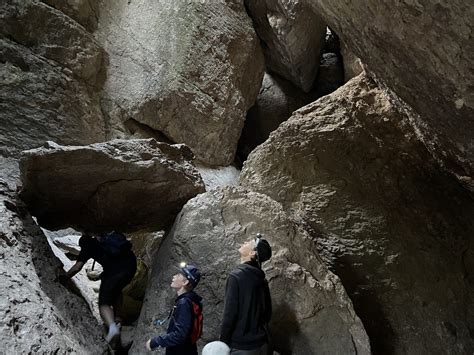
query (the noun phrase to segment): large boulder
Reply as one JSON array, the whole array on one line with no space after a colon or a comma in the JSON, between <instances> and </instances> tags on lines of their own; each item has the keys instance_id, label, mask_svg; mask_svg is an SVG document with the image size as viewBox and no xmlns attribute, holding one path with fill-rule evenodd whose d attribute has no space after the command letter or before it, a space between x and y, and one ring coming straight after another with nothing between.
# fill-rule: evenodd
<instances>
[{"instance_id":1,"label":"large boulder","mask_svg":"<svg viewBox=\"0 0 474 355\"><path fill-rule=\"evenodd\" d=\"M97 231L115 230L130 231L141 229L161 229L170 224L187 200L204 191L204 185L200 176L192 164L192 154L186 146L160 143L151 138L141 140L117 140L85 146L62 146L49 142L43 147L25 152L20 162L22 185L21 196L41 226L53 230L68 227L75 227L80 230Z\"/></svg>"},{"instance_id":2,"label":"large boulder","mask_svg":"<svg viewBox=\"0 0 474 355\"><path fill-rule=\"evenodd\" d=\"M0 21L1 21L0 34L24 46L29 50L42 57L51 60L62 68L67 68L69 73L93 86L98 79L98 74L101 69L105 54L102 48L92 35L76 22L65 14L37 0L5 0L1 6Z\"/></svg>"},{"instance_id":3,"label":"large boulder","mask_svg":"<svg viewBox=\"0 0 474 355\"><path fill-rule=\"evenodd\" d=\"M318 255L316 247L307 234L296 226L288 217L279 204L264 195L233 187L212 190L189 201L178 216L172 229L166 237L156 256L136 334L132 353L144 353L144 343L150 337L165 330L152 326L152 320L166 318L176 296L169 286L172 275L176 273L176 267L182 261L197 264L204 276L196 290L204 299L204 325L203 340L207 342L218 339L222 318L225 284L228 273L239 263L238 249L240 244L260 232L269 240L273 249L273 258L264 265L272 296L273 314L270 329L276 351L285 354L370 354L368 338L359 319L353 311L351 302L337 277L328 270Z\"/></svg>"},{"instance_id":4,"label":"large boulder","mask_svg":"<svg viewBox=\"0 0 474 355\"><path fill-rule=\"evenodd\" d=\"M335 92L299 110L250 155L241 174L241 186L263 193L278 201L311 232L324 259L341 279L354 303L355 310L364 323L376 353L423 354L443 352L461 354L473 352L472 325L474 321L474 280L471 272L473 264L474 202L458 182L442 172L413 131L406 116L398 111L390 102L386 94L364 75L360 75Z\"/></svg>"},{"instance_id":5,"label":"large boulder","mask_svg":"<svg viewBox=\"0 0 474 355\"><path fill-rule=\"evenodd\" d=\"M271 71L278 74L306 92L310 90L317 75L321 50L324 46L324 42L326 31L326 25L319 15L313 10L309 1L305 0L246 0L246 5L253 20L256 32L262 40L267 68Z\"/></svg>"},{"instance_id":6,"label":"large boulder","mask_svg":"<svg viewBox=\"0 0 474 355\"><path fill-rule=\"evenodd\" d=\"M84 28L62 13L38 1L28 0L21 1L7 0L0 4L0 92L0 155L17 158L22 150L34 148L51 139L63 144L88 144L105 139L105 126L100 108L97 91L100 86L99 73L104 56L103 50L94 39Z\"/></svg>"},{"instance_id":7,"label":"large boulder","mask_svg":"<svg viewBox=\"0 0 474 355\"><path fill-rule=\"evenodd\" d=\"M411 1L395 2L388 0L348 1L319 0L310 0L314 7L325 19L352 51L381 82L392 90L421 116L414 116L412 122L419 132L428 148L438 160L443 162L446 169L457 176L459 180L469 188L474 191L474 91L472 87L474 60L474 42L471 37L474 30L474 7L470 1L456 0L447 2L433 1Z\"/></svg>"},{"instance_id":8,"label":"large boulder","mask_svg":"<svg viewBox=\"0 0 474 355\"><path fill-rule=\"evenodd\" d=\"M228 165L233 161L239 136L244 123L246 111L253 105L259 90L264 70L264 62L258 40L242 2L231 0L215 2L191 1L102 1L100 5L100 16L97 37L107 50L110 58L103 95L103 109L119 131L121 123L131 118L163 133L175 143L185 143L192 149L198 160L211 165Z\"/></svg>"},{"instance_id":9,"label":"large boulder","mask_svg":"<svg viewBox=\"0 0 474 355\"><path fill-rule=\"evenodd\" d=\"M54 256L45 236L21 204L17 203L15 194L9 190L5 183L0 181L0 339L2 346L1 353L10 354L43 353L52 354L70 353L91 354L106 354L107 346L102 336L102 329L92 314L85 301L59 284L53 281L58 270L63 265Z\"/></svg>"}]
</instances>

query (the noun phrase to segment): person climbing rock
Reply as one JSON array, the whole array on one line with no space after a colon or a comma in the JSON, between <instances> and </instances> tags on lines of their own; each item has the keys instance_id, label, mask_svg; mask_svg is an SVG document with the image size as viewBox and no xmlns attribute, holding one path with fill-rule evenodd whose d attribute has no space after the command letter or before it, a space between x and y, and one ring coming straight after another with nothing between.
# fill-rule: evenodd
<instances>
[{"instance_id":1,"label":"person climbing rock","mask_svg":"<svg viewBox=\"0 0 474 355\"><path fill-rule=\"evenodd\" d=\"M223 319L221 329L220 340L228 345L231 349L231 354L238 355L266 355L268 351L269 336L267 331L272 312L272 307L269 289L265 274L260 265L271 258L272 250L267 240L261 238L259 233L256 238L244 242L239 249L241 264L229 274L226 285Z\"/></svg>"},{"instance_id":2,"label":"person climbing rock","mask_svg":"<svg viewBox=\"0 0 474 355\"><path fill-rule=\"evenodd\" d=\"M192 265L184 265L177 274L173 276L170 286L176 291L177 295L174 306L166 320L159 321L160 325L169 319L169 325L166 334L149 339L145 345L147 350L151 351L162 347L166 348L166 355L198 355L196 343L202 332L202 299L194 290L200 281L201 275L198 269Z\"/></svg>"},{"instance_id":3,"label":"person climbing rock","mask_svg":"<svg viewBox=\"0 0 474 355\"><path fill-rule=\"evenodd\" d=\"M98 301L100 314L105 324L108 328L108 333L105 340L113 345L120 335L120 326L115 322L114 311L114 305L118 303L120 299L122 290L133 278L135 274L137 265L136 257L131 248L131 244L124 235L118 232L111 232L94 238L89 234L83 234L79 241L79 245L81 249L75 264L64 274L57 277L59 281L64 284L81 270L87 261L92 258L102 266L101 282Z\"/></svg>"}]
</instances>

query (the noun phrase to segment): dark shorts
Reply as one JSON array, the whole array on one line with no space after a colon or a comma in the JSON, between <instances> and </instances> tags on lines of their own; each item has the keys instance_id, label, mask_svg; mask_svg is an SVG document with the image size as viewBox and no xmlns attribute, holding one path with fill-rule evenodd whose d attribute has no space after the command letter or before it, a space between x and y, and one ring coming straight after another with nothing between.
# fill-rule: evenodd
<instances>
[{"instance_id":1,"label":"dark shorts","mask_svg":"<svg viewBox=\"0 0 474 355\"><path fill-rule=\"evenodd\" d=\"M131 282L134 276L136 269L130 269L128 270L124 270L114 274L106 275L108 274L102 276L102 279L99 292L99 305L108 305L113 306L118 300L124 287Z\"/></svg>"}]
</instances>

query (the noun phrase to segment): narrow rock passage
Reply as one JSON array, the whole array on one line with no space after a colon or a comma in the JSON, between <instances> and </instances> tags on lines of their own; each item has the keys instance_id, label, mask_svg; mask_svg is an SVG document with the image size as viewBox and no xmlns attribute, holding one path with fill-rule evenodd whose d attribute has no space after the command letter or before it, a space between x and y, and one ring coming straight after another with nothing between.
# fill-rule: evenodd
<instances>
[{"instance_id":1,"label":"narrow rock passage","mask_svg":"<svg viewBox=\"0 0 474 355\"><path fill-rule=\"evenodd\" d=\"M6 184L0 181L0 273L2 280L0 284L0 342L5 353L12 354L31 352L36 353L59 353L102 354L107 351L107 346L102 336L102 331L85 301L67 290L54 280L58 268L63 267L49 247L46 237L22 205L17 202L15 193L7 188Z\"/></svg>"}]
</instances>

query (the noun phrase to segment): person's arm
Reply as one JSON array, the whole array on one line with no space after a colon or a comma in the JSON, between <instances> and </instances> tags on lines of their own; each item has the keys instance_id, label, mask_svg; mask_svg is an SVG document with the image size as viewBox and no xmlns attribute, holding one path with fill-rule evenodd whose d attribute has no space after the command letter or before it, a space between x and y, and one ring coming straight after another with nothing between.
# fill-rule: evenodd
<instances>
[{"instance_id":1,"label":"person's arm","mask_svg":"<svg viewBox=\"0 0 474 355\"><path fill-rule=\"evenodd\" d=\"M175 312L173 316L174 324L174 330L163 335L156 337L152 338L150 342L150 348L153 350L160 346L163 347L167 347L174 346L185 343L186 340L190 333L192 326L192 322L193 312L192 303L185 299L181 299L178 303Z\"/></svg>"},{"instance_id":2,"label":"person's arm","mask_svg":"<svg viewBox=\"0 0 474 355\"><path fill-rule=\"evenodd\" d=\"M229 276L226 283L225 298L224 310L223 319L222 323L221 328L220 340L225 343L229 345L231 340L232 334L235 328L236 322L238 317L239 307L239 289L237 280L234 276L230 275Z\"/></svg>"},{"instance_id":3,"label":"person's arm","mask_svg":"<svg viewBox=\"0 0 474 355\"><path fill-rule=\"evenodd\" d=\"M67 278L71 278L77 274L83 267L85 263L81 261L76 261L76 262L65 274L65 275Z\"/></svg>"},{"instance_id":4,"label":"person's arm","mask_svg":"<svg viewBox=\"0 0 474 355\"><path fill-rule=\"evenodd\" d=\"M81 270L85 263L81 261L76 261L76 262L68 271L57 276L55 281L59 281L61 283L65 283L75 275Z\"/></svg>"},{"instance_id":5,"label":"person's arm","mask_svg":"<svg viewBox=\"0 0 474 355\"><path fill-rule=\"evenodd\" d=\"M81 270L85 263L81 261L76 261L76 263L65 273L63 273L63 271L58 275L54 281L58 282L67 287L70 279L75 275Z\"/></svg>"}]
</instances>

